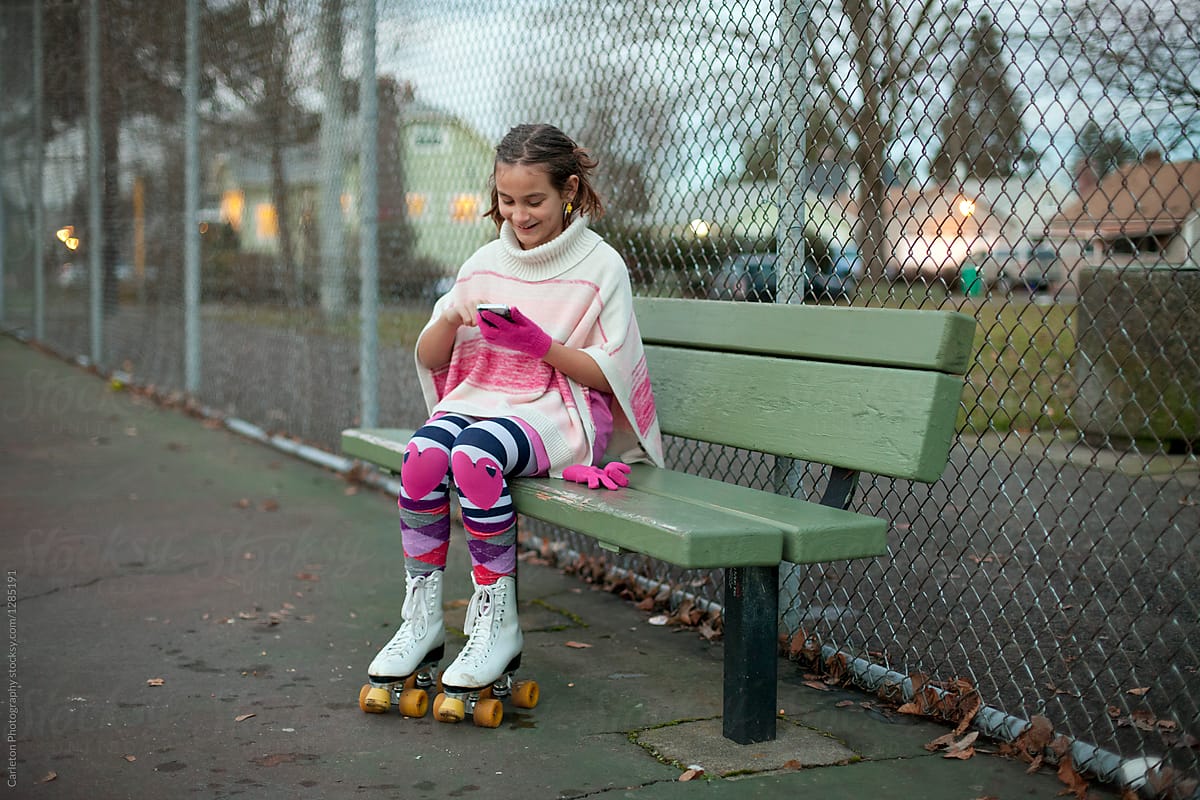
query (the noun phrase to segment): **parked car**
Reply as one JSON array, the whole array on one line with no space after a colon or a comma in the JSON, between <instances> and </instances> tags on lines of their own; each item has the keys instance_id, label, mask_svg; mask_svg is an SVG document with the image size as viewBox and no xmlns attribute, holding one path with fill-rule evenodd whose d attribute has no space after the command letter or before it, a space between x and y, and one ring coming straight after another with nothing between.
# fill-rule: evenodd
<instances>
[{"instance_id":1,"label":"parked car","mask_svg":"<svg viewBox=\"0 0 1200 800\"><path fill-rule=\"evenodd\" d=\"M1005 249L971 254L962 266L973 265L989 290L1006 293L1015 290L1034 292L1047 291L1053 283L1061 280L1062 272L1056 251L1047 245L1039 245L1032 248L1021 248L1015 251Z\"/></svg>"},{"instance_id":2,"label":"parked car","mask_svg":"<svg viewBox=\"0 0 1200 800\"><path fill-rule=\"evenodd\" d=\"M710 283L707 292L707 299L774 302L777 294L776 253L752 253L729 256ZM862 269L861 261L855 248L831 249L827 263L821 266L810 260L806 260L804 270L804 290L806 298L815 300L848 298L853 292Z\"/></svg>"}]
</instances>

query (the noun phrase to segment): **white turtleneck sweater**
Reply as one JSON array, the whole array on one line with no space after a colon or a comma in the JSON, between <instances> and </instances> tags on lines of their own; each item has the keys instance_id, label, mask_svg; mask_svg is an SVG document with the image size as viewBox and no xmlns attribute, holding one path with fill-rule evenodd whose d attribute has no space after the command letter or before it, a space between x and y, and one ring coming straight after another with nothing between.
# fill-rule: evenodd
<instances>
[{"instance_id":1,"label":"white turtleneck sweater","mask_svg":"<svg viewBox=\"0 0 1200 800\"><path fill-rule=\"evenodd\" d=\"M483 246L462 265L453 289L436 303L429 325L439 318L453 299L471 308L480 303L499 303L514 306L563 345L584 350L598 363L612 388L610 455L627 461L648 460L662 467L662 443L642 344L632 307L632 293L624 260L588 226L585 218L577 216L563 234L531 250L522 250L508 222L502 226L499 238ZM570 379L541 360L487 343L473 326L459 328L449 365L433 372L416 363L429 413L456 412L479 418L506 416L520 420L540 437L548 462L549 474L558 478L568 465L597 463L602 455L595 446L607 442L606 397Z\"/></svg>"}]
</instances>

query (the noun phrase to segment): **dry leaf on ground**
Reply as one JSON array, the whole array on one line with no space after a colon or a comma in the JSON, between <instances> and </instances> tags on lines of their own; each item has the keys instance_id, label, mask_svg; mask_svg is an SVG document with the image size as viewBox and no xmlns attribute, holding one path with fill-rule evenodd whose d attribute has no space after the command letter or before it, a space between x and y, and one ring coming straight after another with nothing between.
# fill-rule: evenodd
<instances>
[{"instance_id":1,"label":"dry leaf on ground","mask_svg":"<svg viewBox=\"0 0 1200 800\"><path fill-rule=\"evenodd\" d=\"M569 641L565 643L566 647L577 649L584 649L591 648L593 645L586 643L575 641Z\"/></svg>"},{"instance_id":2,"label":"dry leaf on ground","mask_svg":"<svg viewBox=\"0 0 1200 800\"><path fill-rule=\"evenodd\" d=\"M147 679L146 684L152 687L159 687L165 684L165 678L150 678L152 679Z\"/></svg>"},{"instance_id":3,"label":"dry leaf on ground","mask_svg":"<svg viewBox=\"0 0 1200 800\"><path fill-rule=\"evenodd\" d=\"M1089 784L1074 767L1071 755L1064 755L1060 760L1057 772L1058 779L1067 787L1064 791L1059 793L1060 795L1069 793L1074 795L1081 800L1086 800Z\"/></svg>"}]
</instances>

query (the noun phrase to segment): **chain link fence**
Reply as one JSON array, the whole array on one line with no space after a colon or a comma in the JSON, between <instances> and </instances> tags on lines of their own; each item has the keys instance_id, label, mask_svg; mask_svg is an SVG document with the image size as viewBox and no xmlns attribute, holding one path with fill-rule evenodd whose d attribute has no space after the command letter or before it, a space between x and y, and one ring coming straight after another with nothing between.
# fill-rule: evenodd
<instances>
[{"instance_id":1,"label":"chain link fence","mask_svg":"<svg viewBox=\"0 0 1200 800\"><path fill-rule=\"evenodd\" d=\"M552 120L594 152L609 213L597 226L626 257L638 294L726 300L959 309L978 318L975 364L969 375L951 467L934 487L883 479L863 480L858 507L892 520L888 558L796 569L784 575L783 641L814 643L900 678L966 679L1004 720L1050 719L1056 731L1097 749L1092 771L1112 781L1137 758L1164 759L1150 786L1164 796L1186 796L1200 770L1200 466L1200 48L1197 0L1064 0L1063 4L818 0L715 0L704 4L628 0L424 0L11 0L0 9L0 163L0 310L5 328L210 408L336 451L340 429L362 422L415 426L425 418L411 365L411 345L447 277L495 229L483 219L494 144L517 121ZM781 465L736 451L670 442L671 465L774 488ZM639 561L618 566L717 604L721 576L683 574ZM792 464L797 493L817 498L823 475ZM555 531L558 546L589 553L587 542Z\"/></svg>"}]
</instances>

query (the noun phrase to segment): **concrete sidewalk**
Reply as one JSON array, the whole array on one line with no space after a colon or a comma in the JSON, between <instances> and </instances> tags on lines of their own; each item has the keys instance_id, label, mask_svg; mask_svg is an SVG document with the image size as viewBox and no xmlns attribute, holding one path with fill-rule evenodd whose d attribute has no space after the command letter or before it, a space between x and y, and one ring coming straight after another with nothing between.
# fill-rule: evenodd
<instances>
[{"instance_id":1,"label":"concrete sidewalk","mask_svg":"<svg viewBox=\"0 0 1200 800\"><path fill-rule=\"evenodd\" d=\"M370 659L399 623L403 567L394 499L372 490L352 492L343 479L174 410L161 409L64 362L5 338L0 341L0 557L9 593L8 635L15 636L16 702L16 742L5 749L6 787L18 797L86 798L247 797L553 798L796 797L809 792L824 798L1054 798L1063 787L1049 770L1027 776L1022 764L983 754L962 762L926 752L921 745L948 731L942 726L878 710L864 694L809 689L787 664L781 668L779 740L740 748L720 737L721 649L692 633L651 626L632 605L550 568L523 563L520 578L522 622L526 633L524 676L539 681L543 699L535 710L507 714L499 730L361 713L356 700ZM457 531L448 574L449 624L459 629L469 591L467 551ZM693 763L705 768L704 778L680 783L679 777Z\"/></svg>"}]
</instances>

